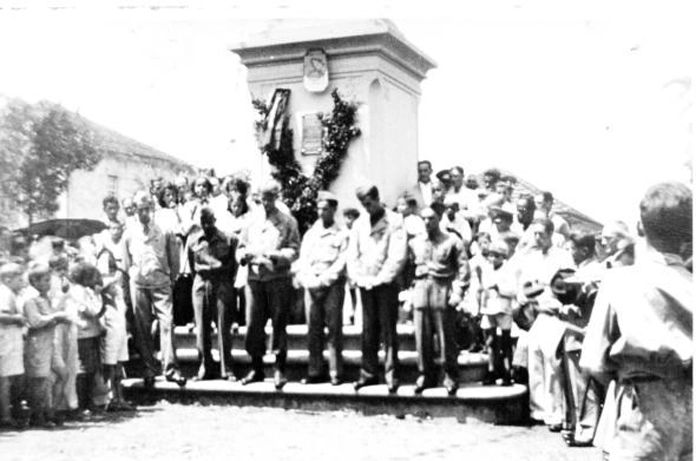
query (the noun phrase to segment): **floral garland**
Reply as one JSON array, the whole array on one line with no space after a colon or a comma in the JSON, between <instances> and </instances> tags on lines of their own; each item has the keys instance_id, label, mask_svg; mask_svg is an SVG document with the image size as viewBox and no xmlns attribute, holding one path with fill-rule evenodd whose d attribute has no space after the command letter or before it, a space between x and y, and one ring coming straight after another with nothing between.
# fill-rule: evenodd
<instances>
[{"instance_id":1,"label":"floral garland","mask_svg":"<svg viewBox=\"0 0 696 461\"><path fill-rule=\"evenodd\" d=\"M332 112L328 115L318 114L324 132L322 142L323 150L310 177L303 174L301 166L295 157L293 146L293 132L289 125L289 118L286 114L281 121L280 141L276 149L271 143L261 146L261 151L268 156L269 163L273 168L272 177L281 184L283 200L298 221L300 232L304 233L317 218L316 211L316 199L318 191L327 189L339 175L341 165L347 154L349 145L352 139L360 135L360 130L356 125L357 104L353 102L346 102L340 96L336 88L331 93L334 105ZM261 117L255 124L256 130L259 134L268 129L268 116L271 110L268 104L256 98L252 103Z\"/></svg>"}]
</instances>

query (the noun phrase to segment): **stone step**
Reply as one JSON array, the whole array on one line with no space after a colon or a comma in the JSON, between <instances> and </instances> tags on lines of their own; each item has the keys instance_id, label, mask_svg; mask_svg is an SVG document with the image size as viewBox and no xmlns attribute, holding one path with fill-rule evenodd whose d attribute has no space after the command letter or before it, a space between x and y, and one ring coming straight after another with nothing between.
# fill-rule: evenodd
<instances>
[{"instance_id":1,"label":"stone step","mask_svg":"<svg viewBox=\"0 0 696 461\"><path fill-rule=\"evenodd\" d=\"M286 329L288 340L288 349L307 350L307 325L288 325ZM361 336L362 332L361 327L353 325L345 325L343 328L343 346L344 350L361 350ZM407 351L416 351L414 328L412 325L401 324L397 326L397 332L399 339L399 349ZM187 327L180 326L175 328L175 343L178 348L196 348L196 339L195 332L190 331ZM232 337L232 348L237 349L244 350L244 340L246 333L246 327L240 327L237 333L234 333ZM266 331L269 342L272 332L272 328L267 326ZM216 336L213 336L213 347L216 347Z\"/></svg>"},{"instance_id":2,"label":"stone step","mask_svg":"<svg viewBox=\"0 0 696 461\"><path fill-rule=\"evenodd\" d=\"M455 396L448 396L443 388L426 389L420 396L414 394L414 387L410 385L401 386L396 394L390 396L385 385L368 386L356 392L350 384L335 386L324 384L304 385L290 382L280 391L275 390L271 379L247 385L218 380L188 383L181 387L158 378L152 391L144 391L141 379L127 379L122 382L127 397L137 402L160 398L183 403L275 407L308 411L353 411L368 415L389 414L401 417L412 415L419 417L444 417L455 418L462 423L477 422L500 424L525 424L528 414L528 397L526 387L521 385L504 386L483 386L472 384L462 385Z\"/></svg>"},{"instance_id":3,"label":"stone step","mask_svg":"<svg viewBox=\"0 0 696 461\"><path fill-rule=\"evenodd\" d=\"M460 373L460 382L465 383L482 381L487 368L487 356L476 353L462 352L458 358ZM296 350L289 350L287 359L286 374L289 380L299 381L306 376L309 356L308 351ZM399 379L405 383L415 383L418 376L417 361L417 353L410 351L399 351ZM344 380L349 381L357 380L359 376L362 354L358 351L344 351L343 355L344 367ZM194 349L178 349L177 354L182 372L186 376L195 376L198 369L198 352ZM244 350L232 350L233 367L236 375L240 377L247 373L251 368L251 359ZM275 358L274 354L265 354L264 359L264 367L267 376L271 376L274 370ZM384 364L384 355L381 351L379 355L380 364ZM324 351L324 359L328 367L328 352ZM213 358L218 361L217 351L213 351Z\"/></svg>"}]
</instances>

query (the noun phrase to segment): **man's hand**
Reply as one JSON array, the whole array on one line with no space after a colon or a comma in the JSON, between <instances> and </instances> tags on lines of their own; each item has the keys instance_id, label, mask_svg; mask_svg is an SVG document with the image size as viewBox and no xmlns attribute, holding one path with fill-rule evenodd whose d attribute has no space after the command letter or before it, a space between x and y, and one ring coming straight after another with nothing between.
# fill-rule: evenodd
<instances>
[{"instance_id":1,"label":"man's hand","mask_svg":"<svg viewBox=\"0 0 696 461\"><path fill-rule=\"evenodd\" d=\"M462 297L459 291L453 290L449 297L448 304L451 307L457 307L462 301Z\"/></svg>"}]
</instances>

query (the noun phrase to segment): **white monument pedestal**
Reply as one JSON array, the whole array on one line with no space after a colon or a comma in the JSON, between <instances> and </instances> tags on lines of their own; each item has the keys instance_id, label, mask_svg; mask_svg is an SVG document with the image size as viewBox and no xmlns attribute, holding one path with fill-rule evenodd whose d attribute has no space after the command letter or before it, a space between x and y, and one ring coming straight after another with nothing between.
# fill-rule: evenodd
<instances>
[{"instance_id":1,"label":"white monument pedestal","mask_svg":"<svg viewBox=\"0 0 696 461\"><path fill-rule=\"evenodd\" d=\"M359 104L357 124L363 133L351 142L348 155L343 164L339 177L330 188L339 198L341 207L358 205L353 192L359 184L374 183L379 187L383 201L391 208L399 194L416 183L416 167L418 156L418 110L421 82L436 63L405 40L391 22L386 20L320 21L286 21L275 23L267 31L231 48L248 70L247 80L253 97L269 100L275 89L282 88L291 90L288 110L294 135L295 155L302 165L305 174L310 175L318 158L316 126L312 128L313 114L320 112L329 113L333 107L331 92L336 87L342 98ZM322 75L325 62L328 73L328 83Z\"/></svg>"}]
</instances>

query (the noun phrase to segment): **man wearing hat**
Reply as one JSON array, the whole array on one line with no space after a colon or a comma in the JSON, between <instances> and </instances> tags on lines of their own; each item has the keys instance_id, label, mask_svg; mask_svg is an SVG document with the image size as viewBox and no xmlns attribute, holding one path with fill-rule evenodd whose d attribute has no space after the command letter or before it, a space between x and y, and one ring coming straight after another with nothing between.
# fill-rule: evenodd
<instances>
[{"instance_id":1,"label":"man wearing hat","mask_svg":"<svg viewBox=\"0 0 696 461\"><path fill-rule=\"evenodd\" d=\"M158 320L160 332L160 346L166 380L185 386L186 380L179 372L174 345L172 302L172 286L179 271L179 247L174 233L162 231L152 220L153 204L149 193L140 190L134 197L139 224L128 229L123 239L123 268L129 275L131 283L131 293L134 306L134 340L145 366L144 381L146 387L151 388L154 384L154 378L158 371L154 355L151 328L154 314Z\"/></svg>"},{"instance_id":2,"label":"man wearing hat","mask_svg":"<svg viewBox=\"0 0 696 461\"><path fill-rule=\"evenodd\" d=\"M376 186L372 185L358 188L355 194L366 211L354 224L349 244L347 265L349 276L360 289L363 311L362 362L360 377L354 384L356 390L368 385L378 384L378 350L382 339L385 347L385 379L390 393L395 393L399 386L396 376L396 369L398 365L398 338L396 330L399 303L398 298L399 289L396 279L405 264L407 253L407 238L401 216L385 208L380 200L379 192Z\"/></svg>"},{"instance_id":3,"label":"man wearing hat","mask_svg":"<svg viewBox=\"0 0 696 461\"><path fill-rule=\"evenodd\" d=\"M281 390L286 383L285 370L287 355L287 341L286 328L290 304L294 297L290 268L293 261L297 258L300 246L300 239L297 222L291 215L281 212L275 204L280 192L280 185L273 180L262 186L260 190L261 202L265 215L254 220L242 233L237 253L237 259L241 265L248 265L248 278L246 292L249 316L245 346L252 360L252 370L240 381L243 385L264 380L263 357L266 350L265 325L270 317L273 327L273 342L272 347L276 356L274 379L276 389Z\"/></svg>"},{"instance_id":4,"label":"man wearing hat","mask_svg":"<svg viewBox=\"0 0 696 461\"><path fill-rule=\"evenodd\" d=\"M309 298L308 331L309 367L307 376L302 382L306 384L322 382L326 380L326 374L323 369L324 325L328 325L329 373L331 385L340 385L343 370L342 355L342 308L346 279L345 274L348 233L335 222L335 215L338 205L338 201L335 195L327 191L320 191L317 200L317 213L319 218L304 236L298 263L298 278L303 287L307 290Z\"/></svg>"},{"instance_id":5,"label":"man wearing hat","mask_svg":"<svg viewBox=\"0 0 696 461\"><path fill-rule=\"evenodd\" d=\"M427 207L420 213L426 228L426 234L416 236L409 244L409 249L415 265L415 278L413 286L413 302L419 375L414 392L419 395L425 388L433 387L438 383L435 364L434 339L438 337L440 358L445 374L444 385L449 395L454 395L458 387L458 366L457 361L458 351L454 334L455 316L455 307L462 301L465 290L469 282L469 266L463 241L451 233L442 231L438 214L431 207Z\"/></svg>"}]
</instances>

